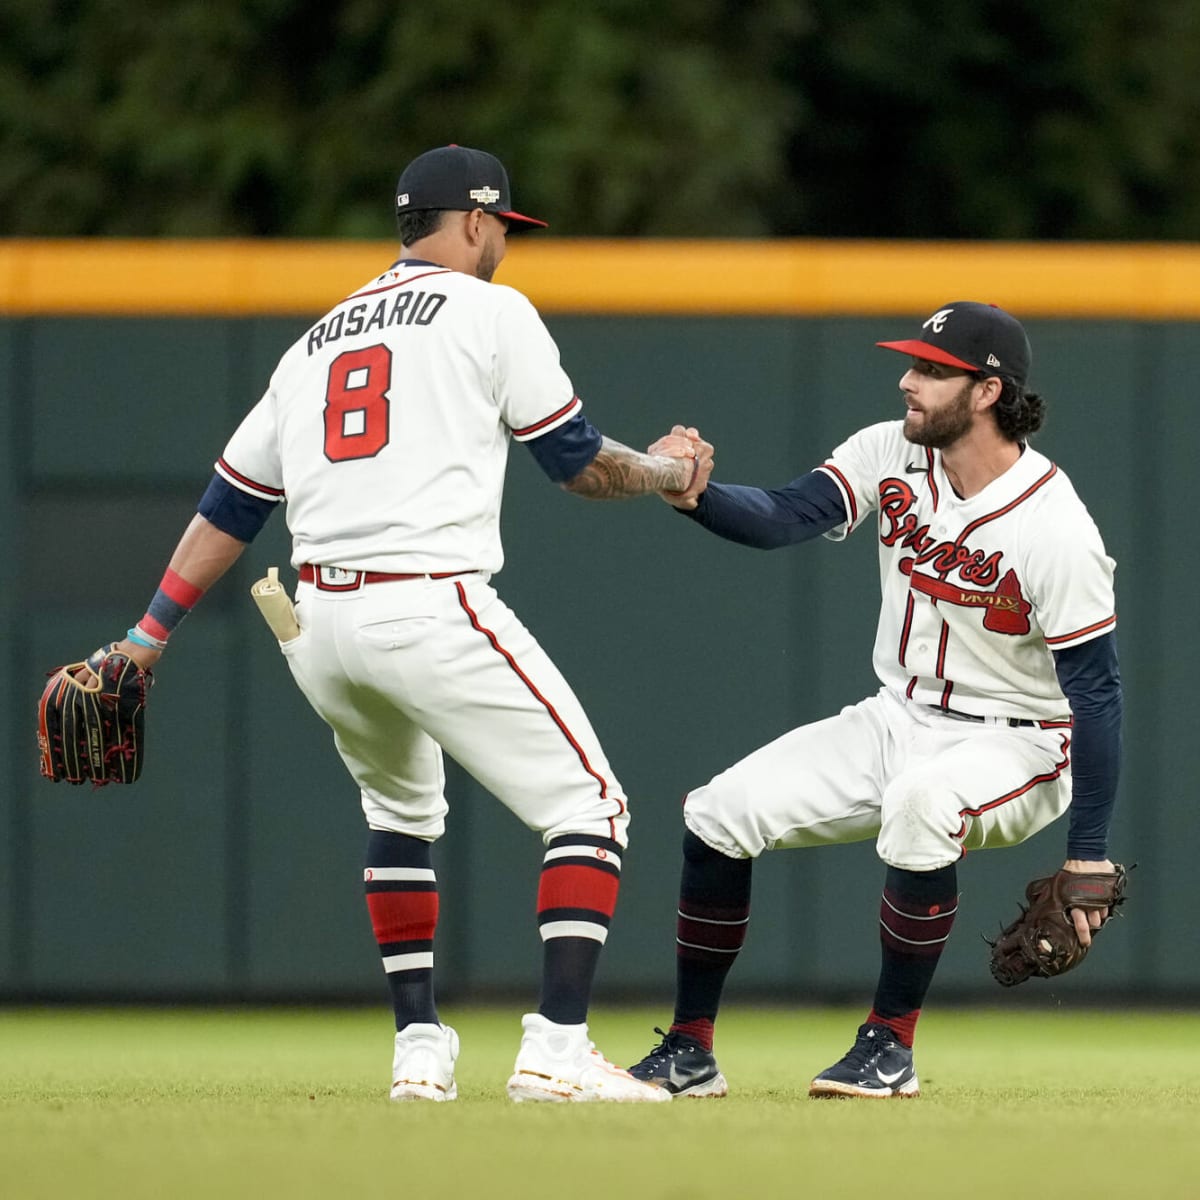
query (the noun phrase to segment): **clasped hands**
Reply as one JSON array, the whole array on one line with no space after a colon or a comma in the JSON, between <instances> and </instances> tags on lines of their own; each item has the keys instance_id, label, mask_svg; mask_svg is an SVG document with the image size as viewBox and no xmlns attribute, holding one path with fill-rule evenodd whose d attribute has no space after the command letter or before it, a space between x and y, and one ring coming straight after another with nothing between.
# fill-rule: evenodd
<instances>
[{"instance_id":1,"label":"clasped hands","mask_svg":"<svg viewBox=\"0 0 1200 1200\"><path fill-rule=\"evenodd\" d=\"M688 510L696 508L699 496L706 488L714 466L714 447L703 439L695 427L687 427L677 424L672 427L670 433L661 437L648 448L648 455L695 459L695 470L687 488L681 492L662 491L658 493L666 502L679 509Z\"/></svg>"}]
</instances>

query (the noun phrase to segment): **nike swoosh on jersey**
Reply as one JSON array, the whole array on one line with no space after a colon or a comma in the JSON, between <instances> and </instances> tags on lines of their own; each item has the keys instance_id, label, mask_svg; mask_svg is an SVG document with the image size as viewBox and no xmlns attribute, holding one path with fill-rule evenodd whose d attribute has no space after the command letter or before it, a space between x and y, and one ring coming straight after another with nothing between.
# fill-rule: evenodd
<instances>
[{"instance_id":1,"label":"nike swoosh on jersey","mask_svg":"<svg viewBox=\"0 0 1200 1200\"><path fill-rule=\"evenodd\" d=\"M915 473L928 473L929 468L913 464L905 464L905 472L910 474Z\"/></svg>"}]
</instances>

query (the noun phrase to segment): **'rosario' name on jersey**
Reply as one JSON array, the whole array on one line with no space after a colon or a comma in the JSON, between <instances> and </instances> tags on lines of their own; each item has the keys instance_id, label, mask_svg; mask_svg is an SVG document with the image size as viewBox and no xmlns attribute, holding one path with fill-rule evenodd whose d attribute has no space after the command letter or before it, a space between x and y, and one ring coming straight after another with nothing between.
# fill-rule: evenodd
<instances>
[{"instance_id":1,"label":"'rosario' name on jersey","mask_svg":"<svg viewBox=\"0 0 1200 1200\"><path fill-rule=\"evenodd\" d=\"M582 408L549 333L531 303L517 291L428 263L405 260L333 308L284 354L263 396L231 438L215 469L230 484L264 500L286 500L294 566L309 563L396 573L429 573L471 570L494 573L503 565L499 519L510 437L523 441L541 437L571 420Z\"/></svg>"}]
</instances>

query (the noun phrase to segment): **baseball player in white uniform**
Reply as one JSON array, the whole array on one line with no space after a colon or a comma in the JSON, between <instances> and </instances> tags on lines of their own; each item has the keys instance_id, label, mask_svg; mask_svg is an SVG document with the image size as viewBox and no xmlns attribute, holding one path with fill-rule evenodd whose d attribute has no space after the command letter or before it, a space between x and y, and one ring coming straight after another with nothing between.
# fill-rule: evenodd
<instances>
[{"instance_id":1,"label":"baseball player in white uniform","mask_svg":"<svg viewBox=\"0 0 1200 1200\"><path fill-rule=\"evenodd\" d=\"M887 868L880 909L881 969L872 1008L847 1055L812 1081L811 1096L915 1097L919 1088L912 1050L916 1021L957 910L957 864L970 850L1017 845L1069 810L1066 870L1111 873L1107 837L1120 760L1121 693L1115 643L1114 570L1094 523L1064 473L1027 443L1042 422L1043 401L1025 388L1032 354L1022 325L998 307L957 301L934 312L914 339L879 344L911 357L899 383L906 415L854 433L819 467L775 491L713 483L697 498L668 498L697 522L720 536L767 549L823 535L837 542L864 524L877 534L882 600L872 663L883 687L835 716L791 731L688 794L677 943L677 1006L670 1030L632 1073L678 1095L722 1096L728 1087L713 1054L713 1031L723 983L746 936L753 860L764 851L873 839ZM1086 945L1104 914L1072 911L1080 941ZM674 429L706 447L696 430Z\"/></svg>"},{"instance_id":2,"label":"baseball player in white uniform","mask_svg":"<svg viewBox=\"0 0 1200 1200\"><path fill-rule=\"evenodd\" d=\"M523 1018L523 1036L507 1091L514 1101L660 1101L667 1094L606 1061L589 1040L586 1018L594 972L616 903L629 817L626 796L571 688L489 582L503 562L498 520L510 438L526 444L550 478L576 494L599 499L673 491L686 498L706 483L712 454L678 437L654 457L605 438L587 421L548 332L527 298L489 280L504 254L506 233L545 224L512 211L507 174L498 159L482 151L450 145L421 154L399 176L396 204L402 246L399 260L323 316L284 354L263 397L232 436L148 611L118 647L148 667L158 658L179 620L231 566L279 503L285 500L298 580L296 611L301 632L281 646L296 682L331 730L338 751L357 784L370 831L364 875L367 903L396 1013L392 1100L454 1100L458 1035L438 1018L432 981L439 892L430 848L444 831L443 749L542 838L546 847L536 899L545 968L539 1008Z\"/></svg>"}]
</instances>

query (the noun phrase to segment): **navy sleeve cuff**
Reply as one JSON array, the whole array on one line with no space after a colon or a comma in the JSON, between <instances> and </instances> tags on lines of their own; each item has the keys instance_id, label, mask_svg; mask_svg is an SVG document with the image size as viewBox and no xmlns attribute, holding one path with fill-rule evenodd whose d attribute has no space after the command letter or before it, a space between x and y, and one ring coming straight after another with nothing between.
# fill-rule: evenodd
<instances>
[{"instance_id":1,"label":"navy sleeve cuff","mask_svg":"<svg viewBox=\"0 0 1200 1200\"><path fill-rule=\"evenodd\" d=\"M798 477L782 488L769 490L738 485L711 483L700 496L697 507L685 513L710 531L729 540L756 548L768 549L799 543L816 537L845 522L846 516L841 495L835 483L824 472L814 471Z\"/></svg>"},{"instance_id":2,"label":"navy sleeve cuff","mask_svg":"<svg viewBox=\"0 0 1200 1200\"><path fill-rule=\"evenodd\" d=\"M1073 859L1102 860L1108 856L1108 834L1114 807L1121 763L1123 701L1114 633L1054 653L1057 676L1072 709L1072 792L1066 856Z\"/></svg>"},{"instance_id":3,"label":"navy sleeve cuff","mask_svg":"<svg viewBox=\"0 0 1200 1200\"><path fill-rule=\"evenodd\" d=\"M277 506L277 502L264 500L248 494L233 486L219 474L215 473L199 503L197 511L217 528L240 541L248 544L255 538Z\"/></svg>"},{"instance_id":4,"label":"navy sleeve cuff","mask_svg":"<svg viewBox=\"0 0 1200 1200\"><path fill-rule=\"evenodd\" d=\"M562 483L575 477L593 461L601 447L602 436L580 412L572 418L548 433L525 442L541 468L553 482Z\"/></svg>"}]
</instances>

